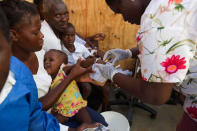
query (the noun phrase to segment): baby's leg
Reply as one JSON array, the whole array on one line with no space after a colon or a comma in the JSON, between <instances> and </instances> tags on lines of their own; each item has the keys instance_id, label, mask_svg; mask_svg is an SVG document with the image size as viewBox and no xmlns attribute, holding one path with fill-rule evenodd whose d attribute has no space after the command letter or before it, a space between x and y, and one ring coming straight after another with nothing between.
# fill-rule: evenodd
<instances>
[{"instance_id":1,"label":"baby's leg","mask_svg":"<svg viewBox=\"0 0 197 131\"><path fill-rule=\"evenodd\" d=\"M52 109L51 112L51 114L55 116L59 123L63 124L67 122L68 122L69 118L62 115Z\"/></svg>"},{"instance_id":2,"label":"baby's leg","mask_svg":"<svg viewBox=\"0 0 197 131\"><path fill-rule=\"evenodd\" d=\"M93 122L91 118L89 113L88 112L86 108L81 108L83 109L80 109L78 113L77 112L76 117L77 121L79 121L81 123L92 123Z\"/></svg>"},{"instance_id":3,"label":"baby's leg","mask_svg":"<svg viewBox=\"0 0 197 131\"><path fill-rule=\"evenodd\" d=\"M91 88L91 84L90 84L86 82L79 82L78 85L80 89L83 99L87 100L87 99L90 94L92 90Z\"/></svg>"},{"instance_id":4,"label":"baby's leg","mask_svg":"<svg viewBox=\"0 0 197 131\"><path fill-rule=\"evenodd\" d=\"M103 87L99 87L101 88L102 96L102 112L106 111L107 109L108 104L109 102L110 94L110 90L108 86L108 85L107 81L106 83Z\"/></svg>"}]
</instances>

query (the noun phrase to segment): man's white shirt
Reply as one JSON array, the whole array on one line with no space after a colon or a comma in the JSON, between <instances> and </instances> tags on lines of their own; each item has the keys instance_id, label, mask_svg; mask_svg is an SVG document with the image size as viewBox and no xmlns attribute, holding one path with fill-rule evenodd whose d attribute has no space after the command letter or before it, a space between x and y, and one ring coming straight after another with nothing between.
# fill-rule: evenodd
<instances>
[{"instance_id":1,"label":"man's white shirt","mask_svg":"<svg viewBox=\"0 0 197 131\"><path fill-rule=\"evenodd\" d=\"M51 49L54 49L61 50L62 46L61 48L62 44L61 46L61 40L57 37L52 29L48 23L44 20L41 24L41 32L42 32L44 36L43 40L44 40L43 50L48 51ZM79 43L83 45L87 44L85 43L87 42L82 39L77 35L75 35L75 42Z\"/></svg>"}]
</instances>

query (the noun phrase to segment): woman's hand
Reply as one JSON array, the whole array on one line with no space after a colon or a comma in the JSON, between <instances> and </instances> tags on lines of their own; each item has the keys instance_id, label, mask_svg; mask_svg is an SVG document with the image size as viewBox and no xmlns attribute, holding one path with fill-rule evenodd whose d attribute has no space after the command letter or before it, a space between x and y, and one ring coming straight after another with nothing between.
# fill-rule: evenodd
<instances>
[{"instance_id":1,"label":"woman's hand","mask_svg":"<svg viewBox=\"0 0 197 131\"><path fill-rule=\"evenodd\" d=\"M117 73L121 72L121 70L119 70L112 66L108 64L103 65L105 64L95 64L95 67L98 68L103 77L106 79L112 80L114 75Z\"/></svg>"},{"instance_id":2,"label":"woman's hand","mask_svg":"<svg viewBox=\"0 0 197 131\"><path fill-rule=\"evenodd\" d=\"M114 64L119 61L122 60L127 59L132 57L132 53L131 50L127 50L117 49L113 49L108 51L105 53L105 54L103 59L108 61L113 64Z\"/></svg>"}]
</instances>

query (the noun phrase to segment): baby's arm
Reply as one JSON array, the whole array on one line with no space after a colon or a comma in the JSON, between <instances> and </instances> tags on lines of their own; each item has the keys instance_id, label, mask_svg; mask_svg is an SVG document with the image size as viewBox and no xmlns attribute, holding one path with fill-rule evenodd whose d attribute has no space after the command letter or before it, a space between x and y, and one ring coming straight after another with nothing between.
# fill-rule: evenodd
<instances>
[{"instance_id":1,"label":"baby's arm","mask_svg":"<svg viewBox=\"0 0 197 131\"><path fill-rule=\"evenodd\" d=\"M80 67L86 68L93 65L95 63L96 59L97 58L93 56L89 56L84 60L82 61L80 65L82 66Z\"/></svg>"},{"instance_id":2,"label":"baby's arm","mask_svg":"<svg viewBox=\"0 0 197 131\"><path fill-rule=\"evenodd\" d=\"M40 102L42 103L43 107L42 109L45 110L47 110L52 107L59 98L64 91L65 89L70 83L71 82L80 76L86 73L91 72L92 72L92 69L90 68L83 68L80 66L81 60L80 58L77 62L77 64L75 64L70 72L66 78L68 79L65 79L55 88L49 92L44 96L39 99Z\"/></svg>"},{"instance_id":3,"label":"baby's arm","mask_svg":"<svg viewBox=\"0 0 197 131\"><path fill-rule=\"evenodd\" d=\"M68 75L74 66L75 65L68 65L70 66L65 66L63 69L64 73L67 75Z\"/></svg>"},{"instance_id":4,"label":"baby's arm","mask_svg":"<svg viewBox=\"0 0 197 131\"><path fill-rule=\"evenodd\" d=\"M101 50L97 50L94 52L94 56L97 58L99 58L103 59L105 52Z\"/></svg>"}]
</instances>

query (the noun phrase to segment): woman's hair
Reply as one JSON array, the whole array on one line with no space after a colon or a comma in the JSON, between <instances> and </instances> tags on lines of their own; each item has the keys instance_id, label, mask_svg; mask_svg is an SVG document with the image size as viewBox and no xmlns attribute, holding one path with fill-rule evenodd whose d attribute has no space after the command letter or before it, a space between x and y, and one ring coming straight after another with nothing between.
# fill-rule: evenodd
<instances>
[{"instance_id":1,"label":"woman's hair","mask_svg":"<svg viewBox=\"0 0 197 131\"><path fill-rule=\"evenodd\" d=\"M7 17L10 27L11 28L16 24L20 22L22 20L26 20L30 21L32 16L38 15L39 14L38 12L35 4L25 1L21 0L3 0L0 4Z\"/></svg>"},{"instance_id":2,"label":"woman's hair","mask_svg":"<svg viewBox=\"0 0 197 131\"><path fill-rule=\"evenodd\" d=\"M10 39L10 35L8 22L5 14L1 8L0 9L0 29L2 32L4 36L7 40L8 42Z\"/></svg>"},{"instance_id":3,"label":"woman's hair","mask_svg":"<svg viewBox=\"0 0 197 131\"><path fill-rule=\"evenodd\" d=\"M41 4L45 1L43 0L33 0L33 3L37 5Z\"/></svg>"}]
</instances>

